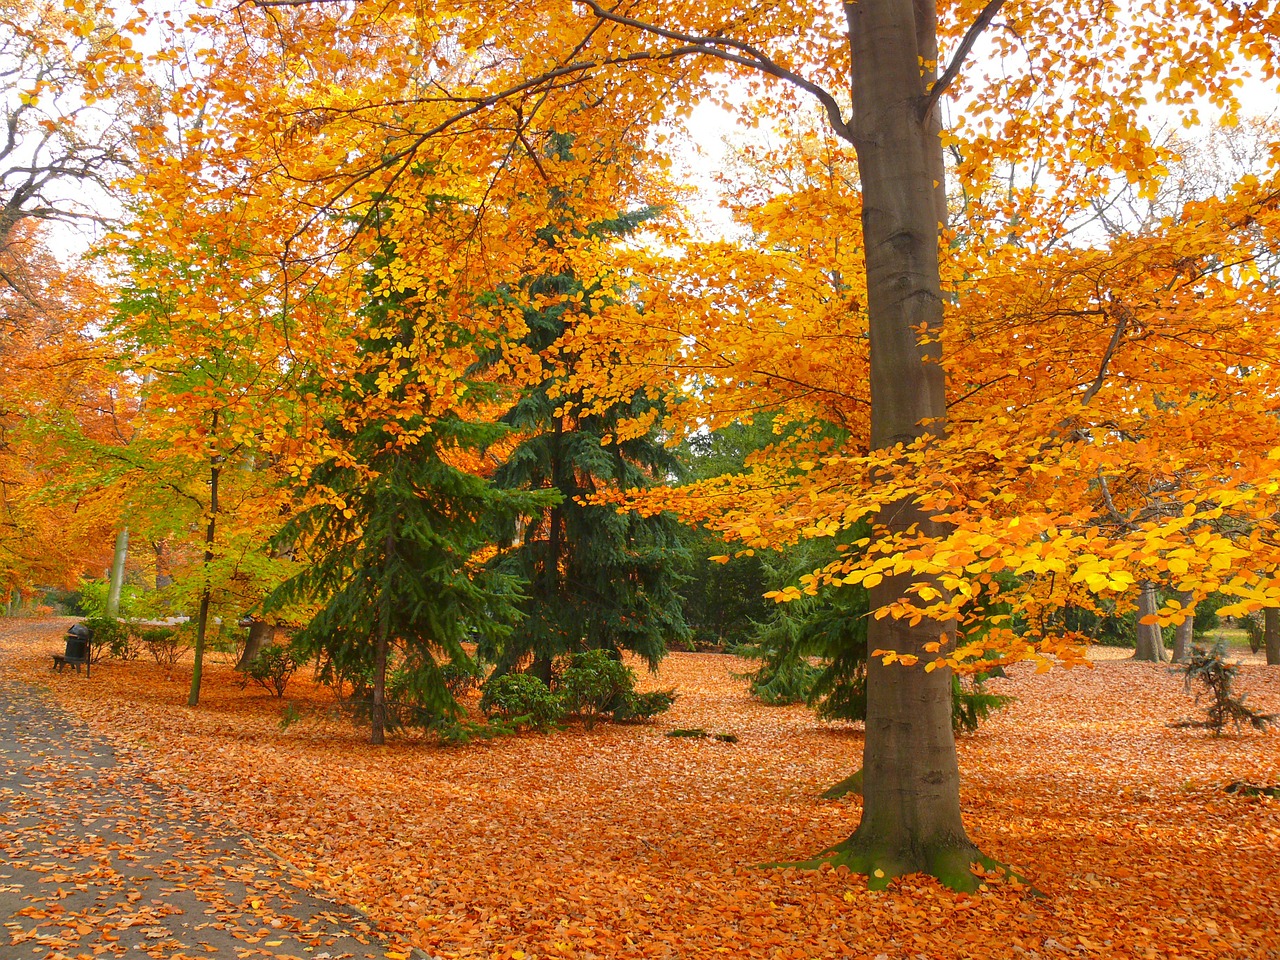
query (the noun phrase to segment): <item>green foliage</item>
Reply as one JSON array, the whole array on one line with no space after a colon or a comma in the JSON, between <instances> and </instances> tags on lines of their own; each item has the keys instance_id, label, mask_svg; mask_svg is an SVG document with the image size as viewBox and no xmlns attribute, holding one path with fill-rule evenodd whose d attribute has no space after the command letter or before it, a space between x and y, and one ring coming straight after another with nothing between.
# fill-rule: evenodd
<instances>
[{"instance_id":1,"label":"green foliage","mask_svg":"<svg viewBox=\"0 0 1280 960\"><path fill-rule=\"evenodd\" d=\"M594 650L574 655L549 688L540 678L528 673L494 675L485 683L480 703L481 710L489 717L499 716L513 725L544 728L570 715L577 716L589 730L601 719L622 722L648 719L670 708L677 696L674 690L640 693L635 690L635 673L629 666L602 650Z\"/></svg>"},{"instance_id":2,"label":"green foliage","mask_svg":"<svg viewBox=\"0 0 1280 960\"><path fill-rule=\"evenodd\" d=\"M742 545L726 543L715 531L687 529L682 533L690 556L689 581L682 589L684 618L690 626L694 649L721 649L749 643L757 624L767 621L774 613L774 603L762 595L770 588L770 572L759 554L736 556ZM780 439L773 432L774 416L760 413L751 421L731 424L713 432L695 434L677 449L688 481L694 481L741 473L747 468L748 459ZM730 556L728 562L710 561L711 556Z\"/></svg>"},{"instance_id":3,"label":"green foliage","mask_svg":"<svg viewBox=\"0 0 1280 960\"><path fill-rule=\"evenodd\" d=\"M456 699L479 689L484 679L484 672L482 667L477 661L469 659L464 661L451 661L440 665L440 673L444 684L451 696Z\"/></svg>"},{"instance_id":4,"label":"green foliage","mask_svg":"<svg viewBox=\"0 0 1280 960\"><path fill-rule=\"evenodd\" d=\"M995 712L1006 707L1016 699L1011 696L986 692L982 679L974 678L966 685L960 678L952 675L952 721L955 732L976 732L980 724L987 719Z\"/></svg>"},{"instance_id":5,"label":"green foliage","mask_svg":"<svg viewBox=\"0 0 1280 960\"><path fill-rule=\"evenodd\" d=\"M1203 720L1188 720L1174 723L1170 726L1185 728L1206 728L1219 736L1228 723L1237 728L1244 726L1262 730L1280 721L1280 714L1259 714L1244 703L1246 696L1236 696L1233 689L1240 666L1227 661L1225 644L1219 641L1211 651L1196 645L1189 660L1180 668L1184 674L1184 687L1189 693L1194 691L1197 704L1206 693L1211 699L1206 708L1207 717Z\"/></svg>"},{"instance_id":6,"label":"green foliage","mask_svg":"<svg viewBox=\"0 0 1280 960\"><path fill-rule=\"evenodd\" d=\"M279 545L295 545L304 567L270 596L268 611L315 601L321 608L293 640L303 657L320 656L327 681L350 680L371 694L383 686L399 686L399 704L414 723L434 723L461 710L439 665L467 663L464 641L499 644L517 618L518 578L494 569L473 569L472 556L488 543L488 524L515 524L516 516L541 510L552 498L548 493L496 489L487 480L454 466L456 452L479 450L497 441L506 430L448 413L429 419L418 402L410 357L439 343L458 350L473 347L473 337L438 308L439 298L417 296L413 290L378 295L379 272L395 255L388 250L367 279L372 299L364 312L370 326L360 346L362 365L335 400L340 412L325 423L327 439L336 454L316 467L298 494L312 502L276 538ZM367 699L375 741L397 718L375 715L373 695ZM380 397L394 412L370 419L368 397ZM493 385L468 381L468 394L480 402ZM377 675L380 661L395 679ZM316 504L315 490L330 494Z\"/></svg>"},{"instance_id":7,"label":"green foliage","mask_svg":"<svg viewBox=\"0 0 1280 960\"><path fill-rule=\"evenodd\" d=\"M517 727L496 719L490 719L482 723L467 720L445 719L432 728L442 744L450 747L467 745L474 740L489 740L518 733Z\"/></svg>"},{"instance_id":8,"label":"green foliage","mask_svg":"<svg viewBox=\"0 0 1280 960\"><path fill-rule=\"evenodd\" d=\"M129 661L138 659L142 651L136 633L130 624L115 618L99 615L85 618L84 623L91 631L91 660L96 663L107 657L120 660Z\"/></svg>"},{"instance_id":9,"label":"green foliage","mask_svg":"<svg viewBox=\"0 0 1280 960\"><path fill-rule=\"evenodd\" d=\"M842 587L813 596L805 596L777 606L769 620L757 625L754 643L733 649L736 654L761 660L760 665L749 677L751 694L768 705L808 704L824 719L860 721L867 717L867 655L866 622L870 601L862 588ZM972 732L994 712L1008 705L1014 698L986 691L981 678L966 682L952 678L952 719L955 732ZM834 553L829 541L797 547L788 555L778 554L766 559L765 568L774 572L775 582L788 583L829 559ZM981 639L982 628L970 633L969 640Z\"/></svg>"},{"instance_id":10,"label":"green foliage","mask_svg":"<svg viewBox=\"0 0 1280 960\"><path fill-rule=\"evenodd\" d=\"M570 666L563 673L560 682L560 690L567 712L579 716L587 729L591 729L602 715L611 714L626 701L627 695L633 693L634 675L628 666L601 650L593 650L574 656Z\"/></svg>"},{"instance_id":11,"label":"green foliage","mask_svg":"<svg viewBox=\"0 0 1280 960\"><path fill-rule=\"evenodd\" d=\"M676 697L675 691L658 691L642 694L635 691L635 673L630 667L600 649L575 654L560 680L559 690L564 699L566 712L580 716L588 730L603 716L617 722L648 719L670 708Z\"/></svg>"},{"instance_id":12,"label":"green foliage","mask_svg":"<svg viewBox=\"0 0 1280 960\"><path fill-rule=\"evenodd\" d=\"M1196 604L1193 619L1193 634L1197 637L1201 637L1216 630L1222 625L1217 611L1234 599L1217 592L1210 594Z\"/></svg>"},{"instance_id":13,"label":"green foliage","mask_svg":"<svg viewBox=\"0 0 1280 960\"><path fill-rule=\"evenodd\" d=\"M82 580L77 592L69 597L69 603L77 609L87 619L101 619L106 617L107 601L110 585L108 580ZM142 609L142 596L136 586L127 583L122 585L119 610L120 617L124 619L132 619L144 613Z\"/></svg>"},{"instance_id":14,"label":"green foliage","mask_svg":"<svg viewBox=\"0 0 1280 960\"><path fill-rule=\"evenodd\" d=\"M524 391L501 419L522 437L493 475L494 483L505 489L555 492L558 502L525 516L518 536L513 520L498 528L499 540L515 544L499 553L493 567L524 582L520 622L499 644L481 644L481 654L495 662L500 673L509 673L533 658L545 663L565 654L594 649L633 651L654 667L665 654L668 643L687 644L689 636L678 591L687 561L680 526L670 516L645 517L588 501L603 488L642 488L675 475L680 465L652 430L643 435L619 440L619 423L659 413L656 404L643 394L621 398L606 411L590 410L587 398L567 388L563 377L553 376ZM584 304L609 300L597 280L584 281L570 273L524 278L520 283L526 293L549 303L541 308L522 308L527 331L522 346L541 355L554 350L557 364L574 365L577 357L561 346L570 322L580 319ZM565 234L625 236L656 211L643 210L591 225L574 224L568 212L563 223L540 232L539 240L553 248ZM495 351L484 361L490 365L504 361L503 353ZM572 418L563 414L565 404L577 404L578 412Z\"/></svg>"},{"instance_id":15,"label":"green foliage","mask_svg":"<svg viewBox=\"0 0 1280 960\"><path fill-rule=\"evenodd\" d=\"M277 697L282 697L289 681L298 668L299 662L290 650L278 644L271 644L266 646L250 661L245 672L245 682L252 681Z\"/></svg>"},{"instance_id":16,"label":"green foliage","mask_svg":"<svg viewBox=\"0 0 1280 960\"><path fill-rule=\"evenodd\" d=\"M666 736L674 738L703 739L712 739L718 742L729 743L737 743L739 739L736 735L728 733L711 734L703 728L675 728L667 733Z\"/></svg>"},{"instance_id":17,"label":"green foliage","mask_svg":"<svg viewBox=\"0 0 1280 960\"><path fill-rule=\"evenodd\" d=\"M157 664L168 667L174 666L181 657L188 644L188 639L181 631L170 628L158 627L143 629L139 635L140 645L150 654Z\"/></svg>"},{"instance_id":18,"label":"green foliage","mask_svg":"<svg viewBox=\"0 0 1280 960\"><path fill-rule=\"evenodd\" d=\"M279 726L282 731L287 731L289 727L301 720L303 715L292 701L287 703L281 715Z\"/></svg>"},{"instance_id":19,"label":"green foliage","mask_svg":"<svg viewBox=\"0 0 1280 960\"><path fill-rule=\"evenodd\" d=\"M774 606L769 619L756 625L752 643L736 648L735 652L762 661L751 677L751 692L767 704L780 705L803 702L815 708L824 718L858 720L866 717L866 619L869 609L868 593L860 587L846 586ZM792 583L802 574L809 572L836 557L836 543L827 540L802 543L788 552L764 555L764 566L773 584ZM856 540L862 533L856 529L844 532L842 540Z\"/></svg>"},{"instance_id":20,"label":"green foliage","mask_svg":"<svg viewBox=\"0 0 1280 960\"><path fill-rule=\"evenodd\" d=\"M489 719L496 715L513 727L530 727L534 729L544 729L558 722L565 714L564 698L552 691L536 677L529 674L516 673L491 677L485 684L479 707Z\"/></svg>"},{"instance_id":21,"label":"green foliage","mask_svg":"<svg viewBox=\"0 0 1280 960\"><path fill-rule=\"evenodd\" d=\"M622 703L614 709L612 719L616 722L641 721L649 719L670 709L677 697L675 690L662 690L658 691L639 692L630 691Z\"/></svg>"}]
</instances>

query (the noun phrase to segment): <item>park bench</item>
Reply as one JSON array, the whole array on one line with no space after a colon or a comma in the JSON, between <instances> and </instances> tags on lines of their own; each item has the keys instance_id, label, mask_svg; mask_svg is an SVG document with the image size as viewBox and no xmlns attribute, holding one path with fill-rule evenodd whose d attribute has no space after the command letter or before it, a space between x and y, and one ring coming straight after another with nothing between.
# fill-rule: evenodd
<instances>
[{"instance_id":1,"label":"park bench","mask_svg":"<svg viewBox=\"0 0 1280 960\"><path fill-rule=\"evenodd\" d=\"M93 632L83 624L74 624L69 628L65 637L66 645L63 654L53 654L53 665L55 670L60 673L68 665L74 666L78 674L82 664L86 669L86 676L91 676L91 649L90 642Z\"/></svg>"}]
</instances>

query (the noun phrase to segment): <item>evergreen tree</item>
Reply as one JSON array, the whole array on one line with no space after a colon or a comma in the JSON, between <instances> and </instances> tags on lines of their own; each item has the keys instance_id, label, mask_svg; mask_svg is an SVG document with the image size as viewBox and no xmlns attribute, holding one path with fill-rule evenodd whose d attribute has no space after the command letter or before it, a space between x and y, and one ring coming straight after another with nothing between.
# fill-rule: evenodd
<instances>
[{"instance_id":1,"label":"evergreen tree","mask_svg":"<svg viewBox=\"0 0 1280 960\"><path fill-rule=\"evenodd\" d=\"M740 545L730 546L718 532L709 529L685 527L681 533L690 556L690 572L687 584L682 589L684 618L690 627L695 647L721 647L743 643L753 634L756 624L770 617L776 604L763 596L771 584L759 553L736 555ZM748 457L778 440L772 431L773 415L758 415L750 423L733 423L713 431L690 436L678 449L687 481L697 481L743 472ZM728 562L711 561L710 557L730 555Z\"/></svg>"},{"instance_id":2,"label":"evergreen tree","mask_svg":"<svg viewBox=\"0 0 1280 960\"><path fill-rule=\"evenodd\" d=\"M642 487L671 479L679 468L676 458L661 444L654 430L632 439L617 440L619 422L654 412L653 401L638 395L601 413L565 413L563 407L579 409L582 398L564 390L561 378L552 377L525 391L501 420L523 438L494 474L494 484L507 489L558 491L560 502L526 518L522 529L506 528L512 547L502 553L495 567L526 582L520 623L502 643L483 648L496 660L499 672L508 672L530 662L532 671L549 684L553 660L560 655L594 649L635 652L654 667L665 654L668 642L685 642L689 632L681 613L680 572L687 562L679 525L669 516L645 517L582 501L603 489ZM523 345L541 355L563 340L572 311L604 295L596 285L589 286L569 272L527 280L528 299L538 298L549 305L523 311L528 330ZM657 211L646 209L589 227L595 235L626 236ZM553 245L558 236L550 227L539 238ZM561 353L561 359L571 367L574 357Z\"/></svg>"},{"instance_id":3,"label":"evergreen tree","mask_svg":"<svg viewBox=\"0 0 1280 960\"><path fill-rule=\"evenodd\" d=\"M409 401L418 349L425 343L464 344L466 332L433 316L429 304L411 291L376 297L366 311L369 332L361 345L360 372L343 387L337 414L326 423L334 453L311 472L308 487L324 494L286 526L278 538L310 556L308 566L276 591L271 606L314 600L322 607L293 641L301 654L321 656L331 677L348 680L370 695L371 742L381 744L400 704L440 718L455 716L459 710L440 669L445 662L471 667L464 641L496 642L516 617L517 583L512 577L474 562L476 551L489 544L486 534L489 524L544 507L555 495L501 489L455 465L458 451L476 450L495 441L502 427L467 421L456 411L431 419L423 402ZM401 704L388 703L388 674L392 669ZM377 398L379 414L370 414L370 398ZM470 384L473 395L483 393L481 384Z\"/></svg>"}]
</instances>

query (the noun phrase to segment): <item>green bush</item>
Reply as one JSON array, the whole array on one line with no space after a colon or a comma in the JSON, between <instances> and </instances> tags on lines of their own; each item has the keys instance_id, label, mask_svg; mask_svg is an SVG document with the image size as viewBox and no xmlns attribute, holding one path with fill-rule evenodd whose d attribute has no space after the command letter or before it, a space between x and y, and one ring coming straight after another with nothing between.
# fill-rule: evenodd
<instances>
[{"instance_id":1,"label":"green bush","mask_svg":"<svg viewBox=\"0 0 1280 960\"><path fill-rule=\"evenodd\" d=\"M580 717L589 731L601 716L611 715L626 704L627 696L634 693L634 675L631 669L602 650L592 650L574 656L560 679L560 690L564 699L566 711Z\"/></svg>"},{"instance_id":2,"label":"green bush","mask_svg":"<svg viewBox=\"0 0 1280 960\"><path fill-rule=\"evenodd\" d=\"M142 630L139 637L140 646L148 651L158 665L173 667L180 658L187 645L187 640L180 631L169 628L160 627Z\"/></svg>"},{"instance_id":3,"label":"green bush","mask_svg":"<svg viewBox=\"0 0 1280 960\"><path fill-rule=\"evenodd\" d=\"M543 729L558 722L565 714L564 700L559 694L554 693L537 678L528 674L515 673L492 677L485 683L479 706L488 719L498 715L509 726Z\"/></svg>"},{"instance_id":4,"label":"green bush","mask_svg":"<svg viewBox=\"0 0 1280 960\"><path fill-rule=\"evenodd\" d=\"M1009 695L995 694L986 691L981 679L973 679L968 686L963 685L959 677L952 676L952 721L953 729L956 733L976 731L981 723L992 714L1013 702L1015 698Z\"/></svg>"},{"instance_id":5,"label":"green bush","mask_svg":"<svg viewBox=\"0 0 1280 960\"><path fill-rule=\"evenodd\" d=\"M455 698L459 698L480 688L484 675L483 669L479 663L473 661L453 662L442 664L439 669L447 691Z\"/></svg>"},{"instance_id":6,"label":"green bush","mask_svg":"<svg viewBox=\"0 0 1280 960\"><path fill-rule=\"evenodd\" d=\"M129 661L138 659L141 654L141 646L137 635L130 625L117 619L100 616L85 618L84 625L91 630L91 658L95 663L107 658Z\"/></svg>"},{"instance_id":7,"label":"green bush","mask_svg":"<svg viewBox=\"0 0 1280 960\"><path fill-rule=\"evenodd\" d=\"M566 711L580 717L588 730L603 716L617 722L650 718L670 708L676 697L675 691L656 691L642 694L635 691L635 675L632 669L603 650L592 650L574 655L559 681L559 689L564 698Z\"/></svg>"},{"instance_id":8,"label":"green bush","mask_svg":"<svg viewBox=\"0 0 1280 960\"><path fill-rule=\"evenodd\" d=\"M271 644L264 647L248 665L245 673L246 681L252 681L277 697L282 697L289 681L299 665L297 661L289 650L277 644Z\"/></svg>"},{"instance_id":9,"label":"green bush","mask_svg":"<svg viewBox=\"0 0 1280 960\"><path fill-rule=\"evenodd\" d=\"M1207 693L1212 698L1206 709L1207 718L1203 720L1189 720L1170 724L1175 727L1206 728L1219 736L1228 723L1237 728L1246 726L1261 730L1280 722L1280 714L1259 714L1245 704L1245 697L1235 695L1234 682L1239 672L1239 666L1226 661L1226 646L1220 641L1212 650L1194 646L1192 656L1181 669L1184 674L1184 685L1187 692L1195 691L1196 703L1200 702L1201 696Z\"/></svg>"},{"instance_id":10,"label":"green bush","mask_svg":"<svg viewBox=\"0 0 1280 960\"><path fill-rule=\"evenodd\" d=\"M649 719L670 709L678 694L673 690L638 693L630 691L623 705L614 711L613 719L618 722Z\"/></svg>"}]
</instances>

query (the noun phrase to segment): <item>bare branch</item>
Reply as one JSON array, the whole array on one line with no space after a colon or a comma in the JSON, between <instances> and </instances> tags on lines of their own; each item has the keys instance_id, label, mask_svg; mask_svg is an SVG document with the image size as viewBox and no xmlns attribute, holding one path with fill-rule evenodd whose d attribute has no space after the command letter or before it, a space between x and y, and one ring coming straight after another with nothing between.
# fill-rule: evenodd
<instances>
[{"instance_id":1,"label":"bare branch","mask_svg":"<svg viewBox=\"0 0 1280 960\"><path fill-rule=\"evenodd\" d=\"M967 30L954 56L944 72L932 86L920 108L920 116L922 120L928 116L942 95L958 76L965 60L982 33L990 24L1006 0L990 0Z\"/></svg>"},{"instance_id":2,"label":"bare branch","mask_svg":"<svg viewBox=\"0 0 1280 960\"><path fill-rule=\"evenodd\" d=\"M838 102L830 92L800 75L777 64L761 50L743 41L718 35L699 36L668 29L607 10L595 0L581 0L597 18L679 43L686 44L690 52L700 53L750 68L793 84L814 96L823 105L834 132L849 143L855 144L852 126L843 116Z\"/></svg>"}]
</instances>

